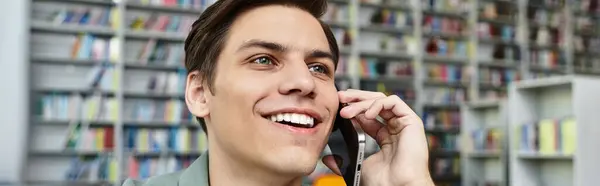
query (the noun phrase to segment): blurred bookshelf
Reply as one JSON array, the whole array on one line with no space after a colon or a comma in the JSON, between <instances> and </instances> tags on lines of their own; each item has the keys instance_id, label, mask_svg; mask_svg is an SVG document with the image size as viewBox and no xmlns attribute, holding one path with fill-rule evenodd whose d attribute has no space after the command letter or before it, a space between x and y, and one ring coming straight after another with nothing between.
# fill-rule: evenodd
<instances>
[{"instance_id":1,"label":"blurred bookshelf","mask_svg":"<svg viewBox=\"0 0 600 186\"><path fill-rule=\"evenodd\" d=\"M597 179L596 173L600 164L597 160L598 148L594 145L598 140L596 135L592 135L598 128L597 122L600 118L594 108L599 100L597 94L600 89L600 78L591 76L573 75L521 81L510 86L509 95L509 123L510 149L509 153L510 161L510 185L520 186L525 185L585 185L594 184Z\"/></svg>"},{"instance_id":2,"label":"blurred bookshelf","mask_svg":"<svg viewBox=\"0 0 600 186\"><path fill-rule=\"evenodd\" d=\"M216 0L169 1L165 0L32 0L31 19L30 60L33 77L31 90L34 102L29 162L25 168L27 181L33 183L59 184L64 182L119 185L127 177L142 179L161 173L185 168L205 147L201 130L185 106L183 95L186 73L183 63L183 44L190 25L205 8ZM594 50L600 33L594 25L597 11L581 1L574 1L571 7L560 1L522 0L434 0L430 1L358 0L329 0L328 13L321 18L331 26L340 47L340 59L336 73L336 82L341 89L351 88L383 92L389 95L398 95L421 116L424 122L431 153L430 167L437 185L460 185L464 177L461 173L461 162L466 158L487 159L497 156L493 153L462 154L460 141L464 128L463 103L501 100L507 96L509 86L515 81L568 74L600 74L600 64ZM85 149L67 148L68 140L77 135L88 144ZM175 139L181 130L186 139ZM501 180L493 184L504 183L508 180ZM182 145L172 141L184 141Z\"/></svg>"},{"instance_id":3,"label":"blurred bookshelf","mask_svg":"<svg viewBox=\"0 0 600 186\"><path fill-rule=\"evenodd\" d=\"M463 119L461 125L461 137L464 143L461 147L461 152L463 156L462 163L464 169L462 177L465 185L473 186L484 185L498 185L507 186L508 174L508 140L507 136L508 124L508 104L506 99L501 100L487 101L475 101L463 104L461 110L461 114Z\"/></svg>"}]
</instances>

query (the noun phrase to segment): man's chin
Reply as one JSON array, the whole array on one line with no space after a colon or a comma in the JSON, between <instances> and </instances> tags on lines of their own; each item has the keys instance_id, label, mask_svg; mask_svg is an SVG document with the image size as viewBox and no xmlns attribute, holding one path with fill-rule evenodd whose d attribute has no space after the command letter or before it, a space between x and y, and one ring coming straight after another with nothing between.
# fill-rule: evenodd
<instances>
[{"instance_id":1,"label":"man's chin","mask_svg":"<svg viewBox=\"0 0 600 186\"><path fill-rule=\"evenodd\" d=\"M308 175L314 171L318 161L321 161L320 156L320 152L306 152L308 151L300 152L296 151L294 152L288 152L276 155L278 157L270 156L273 159L267 160L272 162L276 167L275 169L281 173L288 174L301 175L303 176Z\"/></svg>"}]
</instances>

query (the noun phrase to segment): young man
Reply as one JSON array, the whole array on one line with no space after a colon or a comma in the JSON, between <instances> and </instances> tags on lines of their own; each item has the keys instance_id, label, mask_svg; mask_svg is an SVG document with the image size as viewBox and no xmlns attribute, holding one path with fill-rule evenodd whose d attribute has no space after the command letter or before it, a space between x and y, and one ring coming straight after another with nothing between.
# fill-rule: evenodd
<instances>
[{"instance_id":1,"label":"young man","mask_svg":"<svg viewBox=\"0 0 600 186\"><path fill-rule=\"evenodd\" d=\"M186 89L186 102L190 111L201 119L208 137L209 149L186 170L149 179L144 182L128 180L124 184L128 186L157 185L201 186L283 186L300 185L303 177L313 171L327 142L340 102L350 104L341 110L341 116L352 120L378 141L382 150L364 160L361 185L370 186L433 186L428 169L428 151L422 121L398 96L386 96L381 93L356 90L337 91L333 80L339 53L334 36L328 26L317 19L327 10L326 0L220 0L205 11L195 23L186 41L186 67L189 72ZM329 156L322 161L338 173L334 158ZM378 115L385 120L385 125L375 119Z\"/></svg>"}]
</instances>

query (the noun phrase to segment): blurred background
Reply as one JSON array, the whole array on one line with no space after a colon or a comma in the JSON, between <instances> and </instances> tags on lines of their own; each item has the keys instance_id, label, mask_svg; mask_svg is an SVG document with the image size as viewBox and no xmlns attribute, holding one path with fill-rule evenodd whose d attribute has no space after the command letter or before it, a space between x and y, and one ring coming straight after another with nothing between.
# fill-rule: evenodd
<instances>
[{"instance_id":1,"label":"blurred background","mask_svg":"<svg viewBox=\"0 0 600 186\"><path fill-rule=\"evenodd\" d=\"M398 95L423 118L430 149L430 169L437 186L452 185L495 186L507 185L524 186L598 185L596 175L600 170L600 122L599 108L600 103L599 20L599 0L329 0L329 10L322 19L330 25L338 40L342 55L336 75L336 82L343 89L351 88L384 92L389 95ZM0 184L53 185L120 185L125 178L142 179L186 168L206 147L205 134L186 109L183 99L186 72L183 66L183 43L191 24L213 0L4 0L0 4L0 73L2 85L0 100ZM320 163L315 172L305 181L308 185L330 172ZM331 134L331 146L344 146L339 134ZM378 150L371 139L369 155Z\"/></svg>"}]
</instances>

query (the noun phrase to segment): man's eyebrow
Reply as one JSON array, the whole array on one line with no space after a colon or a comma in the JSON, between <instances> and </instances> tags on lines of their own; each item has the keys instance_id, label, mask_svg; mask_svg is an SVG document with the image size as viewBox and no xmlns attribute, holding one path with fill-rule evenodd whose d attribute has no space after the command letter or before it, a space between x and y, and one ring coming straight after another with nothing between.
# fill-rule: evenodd
<instances>
[{"instance_id":1,"label":"man's eyebrow","mask_svg":"<svg viewBox=\"0 0 600 186\"><path fill-rule=\"evenodd\" d=\"M237 52L250 48L262 48L280 53L284 53L289 51L290 49L287 47L283 45L278 43L261 40L250 40L246 42L243 45L238 48ZM314 58L327 58L333 61L334 61L334 57L332 53L331 52L317 49L312 49L314 50L310 50L307 54L307 57Z\"/></svg>"},{"instance_id":2,"label":"man's eyebrow","mask_svg":"<svg viewBox=\"0 0 600 186\"><path fill-rule=\"evenodd\" d=\"M285 46L284 45L273 42L264 41L260 40L251 40L247 42L246 42L241 46L237 49L238 52L249 48L255 48L255 47L259 48L263 48L274 51L282 53L288 51L288 48Z\"/></svg>"},{"instance_id":3,"label":"man's eyebrow","mask_svg":"<svg viewBox=\"0 0 600 186\"><path fill-rule=\"evenodd\" d=\"M308 57L313 58L327 58L333 61L334 61L334 57L332 53L327 51L319 50L313 50L309 53Z\"/></svg>"}]
</instances>

